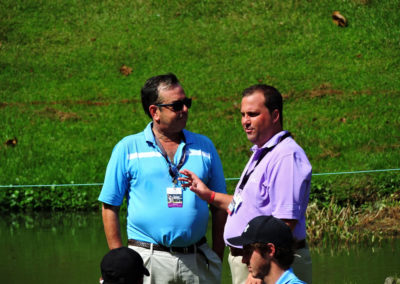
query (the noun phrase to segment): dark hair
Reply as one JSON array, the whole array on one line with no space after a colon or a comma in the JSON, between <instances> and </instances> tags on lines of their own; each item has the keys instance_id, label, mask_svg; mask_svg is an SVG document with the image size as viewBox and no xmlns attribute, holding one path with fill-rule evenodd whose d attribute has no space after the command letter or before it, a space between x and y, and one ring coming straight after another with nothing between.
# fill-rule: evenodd
<instances>
[{"instance_id":1,"label":"dark hair","mask_svg":"<svg viewBox=\"0 0 400 284\"><path fill-rule=\"evenodd\" d=\"M169 74L160 75L149 78L145 83L141 90L141 99L143 108L146 114L151 118L152 118L149 110L149 106L156 104L161 103L159 97L159 87L162 85L167 87L171 87L179 84L179 81L175 75L171 73L167 73Z\"/></svg>"},{"instance_id":2,"label":"dark hair","mask_svg":"<svg viewBox=\"0 0 400 284\"><path fill-rule=\"evenodd\" d=\"M294 245L293 245L289 247L283 246L275 246L275 249L274 258L282 269L286 270L290 268L294 260L294 255L295 251L294 249ZM264 243L256 243L252 244L253 248L258 250L263 257L266 257L266 254L270 253L270 249L268 245Z\"/></svg>"},{"instance_id":3,"label":"dark hair","mask_svg":"<svg viewBox=\"0 0 400 284\"><path fill-rule=\"evenodd\" d=\"M242 97L244 97L249 96L258 91L262 93L264 95L265 101L265 105L268 109L271 114L276 108L279 112L280 116L280 123L283 128L283 102L282 97L279 91L273 87L263 84L256 84L245 89L242 93Z\"/></svg>"}]
</instances>

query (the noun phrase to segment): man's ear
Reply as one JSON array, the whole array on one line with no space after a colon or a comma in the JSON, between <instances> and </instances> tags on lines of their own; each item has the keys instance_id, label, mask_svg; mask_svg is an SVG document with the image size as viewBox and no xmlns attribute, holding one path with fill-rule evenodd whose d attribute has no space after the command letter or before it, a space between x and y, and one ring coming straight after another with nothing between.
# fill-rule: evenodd
<instances>
[{"instance_id":1,"label":"man's ear","mask_svg":"<svg viewBox=\"0 0 400 284\"><path fill-rule=\"evenodd\" d=\"M280 114L278 110L279 109L274 109L272 113L272 117L273 123L276 123L280 121Z\"/></svg>"},{"instance_id":2,"label":"man's ear","mask_svg":"<svg viewBox=\"0 0 400 284\"><path fill-rule=\"evenodd\" d=\"M152 120L157 120L159 119L158 115L159 117L158 112L159 108L155 105L150 105L149 108L149 112L151 116L154 119Z\"/></svg>"},{"instance_id":3,"label":"man's ear","mask_svg":"<svg viewBox=\"0 0 400 284\"><path fill-rule=\"evenodd\" d=\"M268 246L269 251L268 254L270 257L274 257L275 253L275 245L272 243L269 243L267 244Z\"/></svg>"}]
</instances>

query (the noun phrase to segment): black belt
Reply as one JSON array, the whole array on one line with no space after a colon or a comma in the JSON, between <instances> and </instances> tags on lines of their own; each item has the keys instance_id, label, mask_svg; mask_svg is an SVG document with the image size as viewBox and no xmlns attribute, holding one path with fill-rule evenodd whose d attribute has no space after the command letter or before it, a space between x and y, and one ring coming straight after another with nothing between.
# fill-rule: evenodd
<instances>
[{"instance_id":1,"label":"black belt","mask_svg":"<svg viewBox=\"0 0 400 284\"><path fill-rule=\"evenodd\" d=\"M162 245L158 244L154 244L147 242L140 241L132 239L128 239L128 245L140 247L148 249L150 249L152 245L154 250L171 252L172 253L183 253L188 254L193 253L195 252L197 247L201 246L202 244L206 243L206 239L207 238L203 237L195 244L191 245L187 247L169 247Z\"/></svg>"},{"instance_id":2,"label":"black belt","mask_svg":"<svg viewBox=\"0 0 400 284\"><path fill-rule=\"evenodd\" d=\"M230 248L230 252L232 256L243 256L243 249L229 246ZM303 240L297 241L296 241L294 245L294 249L297 250L302 249L306 247L306 241L304 238Z\"/></svg>"}]
</instances>

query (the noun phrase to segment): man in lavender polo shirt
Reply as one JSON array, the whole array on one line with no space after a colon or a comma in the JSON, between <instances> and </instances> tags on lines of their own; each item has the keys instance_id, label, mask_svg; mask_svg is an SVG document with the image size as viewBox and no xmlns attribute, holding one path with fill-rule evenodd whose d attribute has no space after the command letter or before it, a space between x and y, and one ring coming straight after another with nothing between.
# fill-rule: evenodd
<instances>
[{"instance_id":1,"label":"man in lavender polo shirt","mask_svg":"<svg viewBox=\"0 0 400 284\"><path fill-rule=\"evenodd\" d=\"M201 197L216 206L227 210L229 214L225 227L224 238L226 243L230 248L230 253L228 259L231 268L233 284L250 283L261 283L259 279L255 279L249 273L246 265L241 262L243 253L242 248L230 244L228 239L241 234L250 220L261 215L271 215L284 221L291 229L296 242L296 257L292 266L295 273L299 278L307 283L312 283L312 266L310 254L306 242L306 229L305 214L308 203L310 188L312 168L304 151L294 140L288 131L283 131L283 119L282 112L283 106L282 97L278 90L270 86L264 85L254 85L244 90L241 105L242 125L249 141L255 144L252 148L253 153L242 174L233 196L211 191L190 171L181 171L188 177L181 179L187 182L187 186Z\"/></svg>"}]
</instances>

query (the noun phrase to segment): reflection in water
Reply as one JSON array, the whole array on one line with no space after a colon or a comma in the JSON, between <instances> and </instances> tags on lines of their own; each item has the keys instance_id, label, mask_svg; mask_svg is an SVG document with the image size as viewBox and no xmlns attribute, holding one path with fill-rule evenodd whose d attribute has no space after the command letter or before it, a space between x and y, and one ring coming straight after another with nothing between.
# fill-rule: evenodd
<instances>
[{"instance_id":1,"label":"reflection in water","mask_svg":"<svg viewBox=\"0 0 400 284\"><path fill-rule=\"evenodd\" d=\"M399 255L400 243L400 239L397 239L373 245L354 245L350 246L346 249L342 248L338 250L330 248L319 249L315 248L312 250L313 264L313 275L314 279L318 279L317 283L384 283L387 276L400 276L400 259Z\"/></svg>"},{"instance_id":2,"label":"reflection in water","mask_svg":"<svg viewBox=\"0 0 400 284\"><path fill-rule=\"evenodd\" d=\"M99 263L107 248L101 221L100 213L36 213L32 214L10 214L0 218L0 275L7 280L5 283L96 283L100 275Z\"/></svg>"},{"instance_id":3,"label":"reflection in water","mask_svg":"<svg viewBox=\"0 0 400 284\"><path fill-rule=\"evenodd\" d=\"M55 283L59 284L80 283L98 283L100 273L99 262L108 249L104 235L100 212L97 213L55 213L9 214L0 218L0 273L3 283L28 283L32 284L41 283ZM339 250L331 248L323 249L312 248L314 283L384 283L386 276L400 276L400 258L398 254L400 250L400 239L380 246L371 247L351 247L346 250ZM228 263L224 260L224 278L223 283L230 284ZM121 213L121 227L125 228L124 213Z\"/></svg>"}]
</instances>

